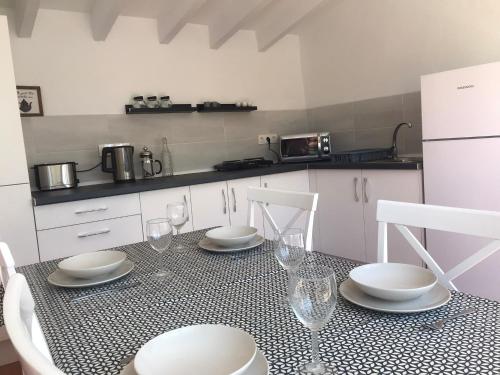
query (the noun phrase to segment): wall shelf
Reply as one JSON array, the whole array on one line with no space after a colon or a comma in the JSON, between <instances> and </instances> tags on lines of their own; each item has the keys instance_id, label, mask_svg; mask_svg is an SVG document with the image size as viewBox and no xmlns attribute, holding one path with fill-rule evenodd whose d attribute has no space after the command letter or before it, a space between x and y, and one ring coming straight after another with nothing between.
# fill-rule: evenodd
<instances>
[{"instance_id":1,"label":"wall shelf","mask_svg":"<svg viewBox=\"0 0 500 375\"><path fill-rule=\"evenodd\" d=\"M170 108L135 108L131 105L125 105L125 114L149 114L172 113L191 113L196 111L196 108L189 104L173 104Z\"/></svg>"},{"instance_id":2,"label":"wall shelf","mask_svg":"<svg viewBox=\"0 0 500 375\"><path fill-rule=\"evenodd\" d=\"M234 104L220 104L220 106L216 107L205 107L204 104L197 104L195 109L199 112L248 112L257 110L257 107L255 106L239 107Z\"/></svg>"}]
</instances>

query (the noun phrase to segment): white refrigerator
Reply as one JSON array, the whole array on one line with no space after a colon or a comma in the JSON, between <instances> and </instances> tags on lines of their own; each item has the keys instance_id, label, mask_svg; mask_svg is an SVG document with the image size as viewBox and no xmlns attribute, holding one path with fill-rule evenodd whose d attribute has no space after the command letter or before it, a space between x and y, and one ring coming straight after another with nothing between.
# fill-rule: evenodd
<instances>
[{"instance_id":1,"label":"white refrigerator","mask_svg":"<svg viewBox=\"0 0 500 375\"><path fill-rule=\"evenodd\" d=\"M424 177L424 187L425 203L432 204L485 210L500 211L500 62L423 76L421 80L422 102ZM492 240L427 230L426 235L427 248L433 257L446 271ZM493 255L455 280L455 284L461 291L500 301L500 251Z\"/></svg>"},{"instance_id":2,"label":"white refrigerator","mask_svg":"<svg viewBox=\"0 0 500 375\"><path fill-rule=\"evenodd\" d=\"M35 227L24 142L17 100L16 88L7 21L6 16L0 16L0 241L7 243L12 251L16 265L30 264L39 261Z\"/></svg>"}]
</instances>

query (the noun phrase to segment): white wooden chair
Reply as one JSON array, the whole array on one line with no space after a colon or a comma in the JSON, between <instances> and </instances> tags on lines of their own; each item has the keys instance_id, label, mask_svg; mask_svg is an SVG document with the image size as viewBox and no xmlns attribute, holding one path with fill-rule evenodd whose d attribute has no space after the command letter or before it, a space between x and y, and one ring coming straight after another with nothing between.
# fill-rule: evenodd
<instances>
[{"instance_id":1,"label":"white wooden chair","mask_svg":"<svg viewBox=\"0 0 500 375\"><path fill-rule=\"evenodd\" d=\"M450 289L457 290L452 281L493 254L500 249L500 213L497 212L429 205L398 202L379 200L377 205L378 237L378 262L387 262L388 257L387 240L387 225L390 223L394 225L417 253L438 278L439 282ZM414 235L410 231L407 226L417 227L463 234L492 239L493 241L458 264L445 273Z\"/></svg>"},{"instance_id":2,"label":"white wooden chair","mask_svg":"<svg viewBox=\"0 0 500 375\"><path fill-rule=\"evenodd\" d=\"M247 198L249 202L248 215L248 223L251 227L255 225L255 206L257 204L261 208L266 220L276 232L281 233L292 227L303 214L307 214L306 229L306 243L305 247L307 251L312 251L312 244L314 217L315 212L317 208L318 197L318 193L298 192L255 187L248 187ZM285 227L280 229L265 205L272 204L280 206L292 207L297 209L297 213L293 215Z\"/></svg>"},{"instance_id":3,"label":"white wooden chair","mask_svg":"<svg viewBox=\"0 0 500 375\"><path fill-rule=\"evenodd\" d=\"M0 281L5 288L9 280L10 276L17 272L15 270L15 265L13 257L7 244L3 242L0 242Z\"/></svg>"},{"instance_id":4,"label":"white wooden chair","mask_svg":"<svg viewBox=\"0 0 500 375\"><path fill-rule=\"evenodd\" d=\"M3 242L0 242L0 282L4 289L5 288L11 276L16 273L14 260L7 244ZM13 349L8 337L4 324L0 328L0 366L17 361L17 355Z\"/></svg>"},{"instance_id":5,"label":"white wooden chair","mask_svg":"<svg viewBox=\"0 0 500 375\"><path fill-rule=\"evenodd\" d=\"M5 291L3 306L4 319L7 332L12 344L19 356L24 375L61 375L64 373L58 369L53 364L42 332L34 313L34 301L28 285L24 276L16 273L10 279Z\"/></svg>"}]
</instances>

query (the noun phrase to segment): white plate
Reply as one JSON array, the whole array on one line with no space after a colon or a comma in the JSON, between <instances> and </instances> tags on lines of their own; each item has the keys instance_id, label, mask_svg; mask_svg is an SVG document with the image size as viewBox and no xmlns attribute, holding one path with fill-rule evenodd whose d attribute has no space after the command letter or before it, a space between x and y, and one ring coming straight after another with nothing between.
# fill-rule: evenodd
<instances>
[{"instance_id":1,"label":"white plate","mask_svg":"<svg viewBox=\"0 0 500 375\"><path fill-rule=\"evenodd\" d=\"M405 301L417 298L431 290L437 284L437 278L432 271L415 265L399 263L372 263L359 266L350 271L349 276L352 281L364 292L374 297L394 301Z\"/></svg>"},{"instance_id":2,"label":"white plate","mask_svg":"<svg viewBox=\"0 0 500 375\"><path fill-rule=\"evenodd\" d=\"M124 252L112 250L103 250L105 251L100 251L85 253L67 258L58 263L58 267L65 273L73 277L89 279L101 275L110 273L115 270L128 258Z\"/></svg>"},{"instance_id":3,"label":"white plate","mask_svg":"<svg viewBox=\"0 0 500 375\"><path fill-rule=\"evenodd\" d=\"M134 263L128 260L126 260L114 271L110 273L102 275L89 279L76 278L69 276L59 269L50 274L47 279L50 284L61 287L72 288L78 288L94 286L110 282L118 279L123 277L132 271L134 267Z\"/></svg>"},{"instance_id":4,"label":"white plate","mask_svg":"<svg viewBox=\"0 0 500 375\"><path fill-rule=\"evenodd\" d=\"M438 283L427 293L418 298L411 300L398 302L385 300L373 297L364 293L361 289L358 288L352 280L347 279L339 287L340 294L347 300L355 304L368 309L385 312L396 313L412 313L428 311L438 308L444 305L450 300L451 296L450 291Z\"/></svg>"},{"instance_id":5,"label":"white plate","mask_svg":"<svg viewBox=\"0 0 500 375\"><path fill-rule=\"evenodd\" d=\"M265 357L261 351L257 350L256 356L248 368L241 375L269 375L269 368L268 363ZM134 365L134 361L130 362L122 371L119 375L138 375L135 369Z\"/></svg>"},{"instance_id":6,"label":"white plate","mask_svg":"<svg viewBox=\"0 0 500 375\"><path fill-rule=\"evenodd\" d=\"M265 240L261 235L257 235L252 241L246 244L240 246L234 247L224 247L213 243L210 239L206 238L202 239L198 244L199 247L208 251L220 253L237 252L246 250L254 248L261 245Z\"/></svg>"},{"instance_id":7,"label":"white plate","mask_svg":"<svg viewBox=\"0 0 500 375\"><path fill-rule=\"evenodd\" d=\"M208 375L243 375L253 362L257 352L256 344L252 336L240 329L222 325L208 325L200 325L188 326L167 332L156 337L148 342L138 351L134 360L135 371L140 375L161 375L168 374L197 375L201 374Z\"/></svg>"},{"instance_id":8,"label":"white plate","mask_svg":"<svg viewBox=\"0 0 500 375\"><path fill-rule=\"evenodd\" d=\"M227 247L236 247L241 246L248 243L254 239L257 234L257 228L249 226L226 226L213 229L206 232L205 236L210 239L212 243L222 246Z\"/></svg>"}]
</instances>

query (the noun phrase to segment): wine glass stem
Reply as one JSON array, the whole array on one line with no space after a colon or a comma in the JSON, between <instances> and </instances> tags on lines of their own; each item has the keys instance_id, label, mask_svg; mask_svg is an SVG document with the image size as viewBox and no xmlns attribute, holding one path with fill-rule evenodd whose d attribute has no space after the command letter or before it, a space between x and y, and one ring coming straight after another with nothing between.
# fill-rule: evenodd
<instances>
[{"instance_id":1,"label":"wine glass stem","mask_svg":"<svg viewBox=\"0 0 500 375\"><path fill-rule=\"evenodd\" d=\"M311 337L312 357L312 362L315 367L320 364L319 347L318 331L314 330L311 330Z\"/></svg>"}]
</instances>

